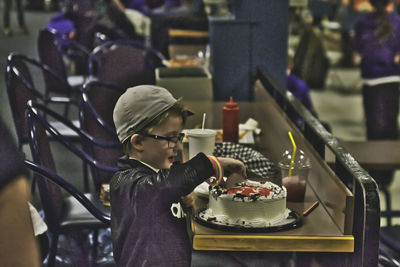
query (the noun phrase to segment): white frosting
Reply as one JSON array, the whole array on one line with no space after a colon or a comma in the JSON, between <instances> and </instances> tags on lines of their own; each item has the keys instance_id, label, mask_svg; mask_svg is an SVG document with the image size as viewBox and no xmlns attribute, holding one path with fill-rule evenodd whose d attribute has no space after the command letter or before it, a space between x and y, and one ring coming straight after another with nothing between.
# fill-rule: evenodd
<instances>
[{"instance_id":1,"label":"white frosting","mask_svg":"<svg viewBox=\"0 0 400 267\"><path fill-rule=\"evenodd\" d=\"M251 228L256 228L269 227L279 225L283 221L288 218L290 210L286 208L283 213L279 216L278 216L271 220L267 220L259 218L252 220L246 220L242 218L235 220L226 215L214 215L211 209L207 209L202 212L199 215L202 220L212 222L216 224L228 226L237 226Z\"/></svg>"},{"instance_id":2,"label":"white frosting","mask_svg":"<svg viewBox=\"0 0 400 267\"><path fill-rule=\"evenodd\" d=\"M203 215L207 220L215 220L220 224L239 225L249 227L262 227L274 225L274 224L287 218L289 211L286 207L286 197L287 193L285 187L280 187L270 182L267 182L263 184L253 181L248 181L238 187L242 188L245 186L254 186L255 194L250 194L250 196L244 196L240 194L241 190L235 194L228 194L226 189L219 187L213 188L210 190L210 194L208 208ZM272 191L266 196L259 195L258 192L265 188Z\"/></svg>"}]
</instances>

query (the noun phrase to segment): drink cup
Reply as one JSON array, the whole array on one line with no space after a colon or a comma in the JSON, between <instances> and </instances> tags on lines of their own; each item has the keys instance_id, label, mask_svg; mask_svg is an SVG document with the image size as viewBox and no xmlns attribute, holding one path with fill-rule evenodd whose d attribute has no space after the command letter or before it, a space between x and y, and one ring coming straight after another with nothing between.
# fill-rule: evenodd
<instances>
[{"instance_id":1,"label":"drink cup","mask_svg":"<svg viewBox=\"0 0 400 267\"><path fill-rule=\"evenodd\" d=\"M281 174L282 178L282 185L286 186L287 192L287 200L295 202L303 202L304 200L306 188L306 183L308 176L309 171L311 167L310 165L299 168L292 168L292 172L290 177L288 177L289 170L289 166L284 166L280 165Z\"/></svg>"},{"instance_id":2,"label":"drink cup","mask_svg":"<svg viewBox=\"0 0 400 267\"><path fill-rule=\"evenodd\" d=\"M308 175L311 167L310 165L306 165L308 166L296 167L292 168L291 176L298 176L300 180L307 181ZM286 165L283 165L279 164L279 166L281 173L281 177L283 178L288 176L290 167Z\"/></svg>"},{"instance_id":3,"label":"drink cup","mask_svg":"<svg viewBox=\"0 0 400 267\"><path fill-rule=\"evenodd\" d=\"M282 180L282 185L286 187L287 191L287 201L292 202L304 202L306 187L306 181L299 178L299 176L295 175L296 176L284 177Z\"/></svg>"},{"instance_id":4,"label":"drink cup","mask_svg":"<svg viewBox=\"0 0 400 267\"><path fill-rule=\"evenodd\" d=\"M292 151L286 150L283 154L281 160L278 165L280 169L282 180L282 185L286 187L287 191L287 200L295 202L303 202L304 200L306 188L306 184L311 166L310 162L302 150L298 150L293 166L291 166L291 159ZM289 171L292 167L291 172L289 177Z\"/></svg>"},{"instance_id":5,"label":"drink cup","mask_svg":"<svg viewBox=\"0 0 400 267\"><path fill-rule=\"evenodd\" d=\"M200 152L202 152L207 155L211 155L214 151L215 143L216 131L211 129L192 129L187 131L187 133L189 140L189 159L190 159L195 156Z\"/></svg>"}]
</instances>

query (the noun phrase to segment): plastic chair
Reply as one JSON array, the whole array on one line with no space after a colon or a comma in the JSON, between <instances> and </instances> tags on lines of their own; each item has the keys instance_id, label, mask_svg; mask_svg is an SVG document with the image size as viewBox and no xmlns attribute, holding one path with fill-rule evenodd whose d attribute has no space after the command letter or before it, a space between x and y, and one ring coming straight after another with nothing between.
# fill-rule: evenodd
<instances>
[{"instance_id":1,"label":"plastic chair","mask_svg":"<svg viewBox=\"0 0 400 267\"><path fill-rule=\"evenodd\" d=\"M28 100L37 100L47 104L53 103L64 104L78 104L66 97L50 97L46 90L44 94L37 89L35 85L38 81L33 79L33 73L40 72L44 72L53 77L57 82L61 84L65 82L62 78L57 75L52 69L36 60L17 53L11 53L8 57L6 71L6 84L9 101L18 139L18 144L19 150L22 150L22 145L28 143L28 131L25 118L26 104ZM61 126L63 125L55 126L58 130L70 138L74 138L78 136L74 133L68 134ZM74 121L75 125L79 125L79 121Z\"/></svg>"},{"instance_id":2,"label":"plastic chair","mask_svg":"<svg viewBox=\"0 0 400 267\"><path fill-rule=\"evenodd\" d=\"M126 88L142 84L155 84L155 69L163 65L165 58L161 53L150 47L145 47L142 43L131 40L119 40L115 41L109 41L95 48L91 53L89 57L89 74L101 81L115 84L126 89Z\"/></svg>"},{"instance_id":3,"label":"plastic chair","mask_svg":"<svg viewBox=\"0 0 400 267\"><path fill-rule=\"evenodd\" d=\"M95 230L95 234L93 252L96 253L97 239L97 229L110 226L109 209L100 204L97 194L84 194L78 190L66 180L57 175L56 168L48 138L46 131L50 133L53 137L58 142L89 165L111 173L117 172L117 168L102 165L82 150L70 142L48 123L44 115L53 117L72 129L78 133L81 138L86 139L101 145L112 147L116 144L103 142L96 140L86 133L73 125L70 121L66 120L61 116L43 105L29 101L27 112L27 119L29 131L29 142L34 163L27 162L28 167L42 175L36 175L41 200L45 216L45 220L48 226L51 237L50 251L48 261L48 266L54 265L57 248L58 238L60 234L65 234L71 229L91 229ZM68 191L72 196L64 198L60 187Z\"/></svg>"},{"instance_id":4,"label":"plastic chair","mask_svg":"<svg viewBox=\"0 0 400 267\"><path fill-rule=\"evenodd\" d=\"M103 141L110 142L120 143L113 122L113 109L119 97L125 90L112 84L92 80L83 85L82 100L80 106L80 124L82 129L95 138ZM99 146L91 142L89 143L85 142L83 145L86 151L95 159L102 164L110 166L117 166L118 159L123 155L122 144L112 149ZM95 168L92 168L92 174L96 190L99 190L101 184L109 182L111 178L110 174L99 170Z\"/></svg>"},{"instance_id":5,"label":"plastic chair","mask_svg":"<svg viewBox=\"0 0 400 267\"><path fill-rule=\"evenodd\" d=\"M80 88L85 81L86 77L82 76L69 76L67 71L62 52L57 44L55 34L50 31L46 29L42 29L44 30L40 30L38 40L38 51L40 62L48 66L56 73L57 73L59 77L66 82L61 83L51 75L50 76L47 72L43 73L46 90L46 95L52 93L65 96L71 98L78 96L80 92ZM66 116L68 113L69 105L66 105L65 112Z\"/></svg>"}]
</instances>

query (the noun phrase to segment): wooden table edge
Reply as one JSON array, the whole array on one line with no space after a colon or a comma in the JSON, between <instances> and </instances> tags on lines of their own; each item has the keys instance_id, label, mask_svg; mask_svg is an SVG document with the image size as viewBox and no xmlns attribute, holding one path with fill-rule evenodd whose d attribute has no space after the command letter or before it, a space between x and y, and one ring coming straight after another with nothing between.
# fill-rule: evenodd
<instances>
[{"instance_id":1,"label":"wooden table edge","mask_svg":"<svg viewBox=\"0 0 400 267\"><path fill-rule=\"evenodd\" d=\"M193 237L193 248L196 250L212 250L235 251L287 251L310 252L354 252L354 237L350 235L342 236L268 236L264 235L260 236L254 235L195 235Z\"/></svg>"}]
</instances>

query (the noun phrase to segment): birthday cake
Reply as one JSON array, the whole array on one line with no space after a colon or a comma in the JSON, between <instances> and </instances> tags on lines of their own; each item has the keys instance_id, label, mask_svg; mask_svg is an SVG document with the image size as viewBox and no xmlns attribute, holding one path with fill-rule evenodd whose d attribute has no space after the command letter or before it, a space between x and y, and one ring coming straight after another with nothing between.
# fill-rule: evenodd
<instances>
[{"instance_id":1,"label":"birthday cake","mask_svg":"<svg viewBox=\"0 0 400 267\"><path fill-rule=\"evenodd\" d=\"M275 225L288 217L289 211L286 207L286 199L287 193L285 187L281 187L273 183L269 182L262 183L248 180L244 183L241 183L228 190L219 186L212 187L210 190L208 208L198 215L203 219L217 224L226 225L248 227L266 227Z\"/></svg>"}]
</instances>

